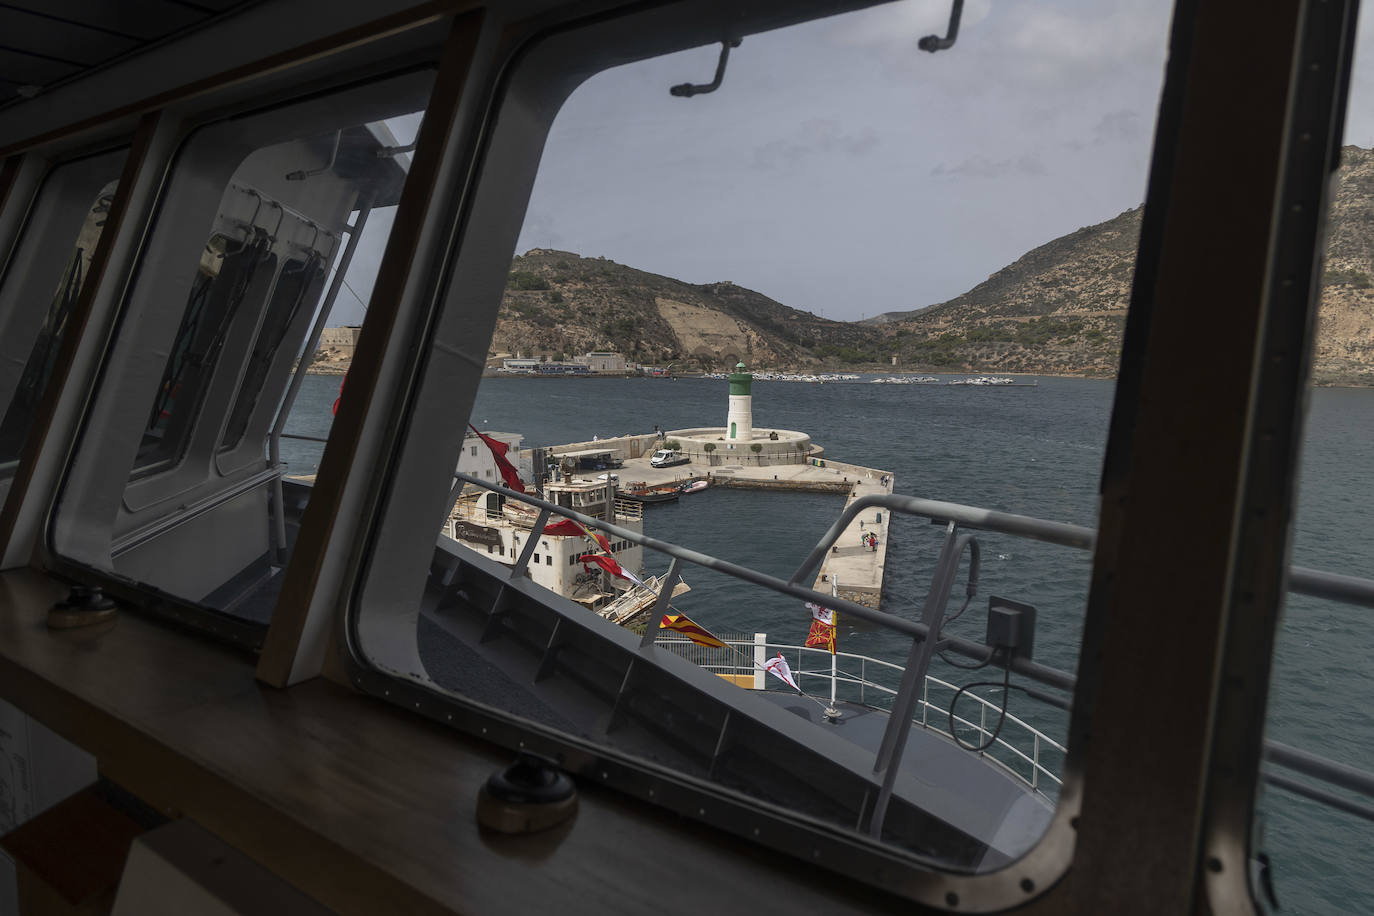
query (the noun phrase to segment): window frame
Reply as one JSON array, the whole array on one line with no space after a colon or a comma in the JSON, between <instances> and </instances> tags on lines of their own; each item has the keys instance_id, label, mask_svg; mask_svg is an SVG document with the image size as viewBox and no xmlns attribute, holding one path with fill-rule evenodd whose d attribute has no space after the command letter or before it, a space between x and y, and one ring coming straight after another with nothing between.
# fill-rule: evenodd
<instances>
[{"instance_id":1,"label":"window frame","mask_svg":"<svg viewBox=\"0 0 1374 916\"><path fill-rule=\"evenodd\" d=\"M1158 867L1168 859L1165 886L1173 899L1188 899L1203 863L1189 848L1165 848L1179 838L1155 834L1161 848L1137 864L1113 859L1126 851L1121 843L1077 844L1079 812L1091 813L1095 828L1130 829L1133 817L1158 829L1149 810L1116 805L1116 800L1084 781L1087 774L1128 768L1121 753L1137 751L1140 743L1127 740L1107 755L1084 746L1093 721L1092 706L1103 700L1103 712L1131 707L1112 692L1134 680L1119 670L1105 671L1096 655L1120 637L1110 631L1123 629L1121 621L1108 619L1102 574L1109 575L1118 558L1101 541L1094 562L1094 584L1085 626L1064 791L1051 829L1027 857L1003 872L969 878L928 873L894 878L890 870L882 883L890 890L940 908L956 904L941 893L959 893L958 906L980 909L1021 903L1054 893L1071 860L1087 874L1076 882L1079 894L1118 888L1118 877L1125 873L1145 886L1160 888ZM1243 13L1238 4L1210 7L1195 0L1180 0L1176 5L1165 84L1157 127L1139 266L1131 301L1103 485L1104 501L1112 500L1113 475L1132 465L1131 452L1149 455L1151 446L1130 435L1133 425L1159 408L1157 399L1172 386L1141 373L1146 353L1168 354L1181 349L1178 340L1165 336L1153 346L1150 339L1161 317L1180 307L1172 303L1161 306L1154 298L1160 243L1175 234L1164 230L1174 194L1179 191L1178 163L1205 160L1182 127L1196 103L1187 93L1195 83L1205 87L1217 80L1214 68L1219 60L1244 68L1256 55L1234 44L1227 29L1215 27ZM518 740L523 748L537 735L542 746L571 755L578 771L613 763L606 749L582 747L563 738L541 734L537 727L435 695L385 674L359 650L358 618L366 584L361 573L374 561L381 514L374 509L366 552L368 561L352 563L353 587L341 636L351 683L363 690L383 694L426 715L474 730L502 744ZM1264 25L1268 50L1280 56L1292 49L1293 22L1311 3L1293 0L1282 11L1291 19ZM1165 503L1138 511L1139 519L1115 513L1113 527L1169 530L1175 523ZM1290 82L1267 80L1241 93L1273 105L1276 96L1285 112ZM1279 152L1267 149L1250 164L1256 192L1265 193L1265 168L1278 160ZM1189 676L1207 679L1216 673L1223 656L1218 652L1210 658L1189 657ZM1181 746L1170 753L1180 762L1206 760L1207 746ZM464 299L469 309L499 300L492 289L477 289ZM479 204L465 203L456 236L470 227ZM1097 731L1111 731L1111 739L1097 738L1098 748L1125 738L1121 727L1106 729L1098 718ZM1233 392L1245 404L1256 403L1258 382ZM1211 721L1212 706L1205 702L1188 714L1192 721ZM1250 340L1227 340L1230 354L1244 359ZM1204 615L1209 624L1225 619L1224 607L1211 606ZM400 434L391 437L391 463L405 451ZM458 245L450 275L461 275L465 249ZM1244 760L1249 777L1258 773L1259 759L1257 752ZM419 371L410 377L411 402L405 406L408 412L414 408ZM498 261L505 246L502 242L484 246L487 254ZM1217 131L1193 125L1187 130L1208 137ZM1215 807L1200 800L1192 810L1212 813ZM389 474L385 497L394 497L395 479ZM1242 876L1242 895L1252 901L1256 899ZM1260 734L1253 727L1249 734L1257 748ZM496 96L495 92L485 108L490 118ZM1276 68L1272 66L1258 71L1268 78ZM1126 869L1093 869L1108 863ZM1237 869L1226 869L1228 880L1234 880ZM1267 269L1267 259L1249 263ZM1246 300L1239 308L1248 310L1255 303ZM1187 422L1196 422L1197 410L1192 410ZM1222 403L1220 398L1206 398L1203 403ZM1172 775L1158 784L1170 788ZM1188 212L1188 201L1176 207ZM1102 685L1112 688L1100 696ZM481 198L482 182L474 198Z\"/></svg>"},{"instance_id":2,"label":"window frame","mask_svg":"<svg viewBox=\"0 0 1374 916\"><path fill-rule=\"evenodd\" d=\"M87 174L61 174L68 168L97 170L109 164L117 182L123 175L132 149L127 138L36 160L35 165L41 164L41 172L23 207L22 218L0 267L0 340L17 340L26 352L32 349L45 321L41 313L30 315L25 306L41 299L47 306L53 295L45 291L44 280L58 264L59 253L67 263L95 196L84 194L91 187L103 188L110 183ZM18 453L0 466L0 505L4 501L24 455L22 444ZM12 380L0 376L0 421L11 404L20 379L18 373ZM57 193L57 202L45 199ZM78 207L83 207L79 220L76 214ZM83 277L83 291L89 277Z\"/></svg>"},{"instance_id":3,"label":"window frame","mask_svg":"<svg viewBox=\"0 0 1374 916\"><path fill-rule=\"evenodd\" d=\"M322 61L317 47L300 48L300 72L282 74L280 59L248 86L229 78L222 93L209 92L194 105L180 108L169 126L172 144L161 164L161 182L156 185L142 224L142 237L112 306L111 330L103 341L98 373L74 427L70 455L66 456L53 494L46 502L42 536L34 558L42 567L69 578L104 587L108 594L127 598L148 611L230 643L256 649L264 645L271 624L234 616L102 567L98 560L64 553L57 541L61 525L79 526L82 519L60 516L63 500L77 493L105 492L97 502L109 503L110 493L97 487L100 471L80 443L108 431L110 425L127 426L121 415L137 412L123 407L106 384L111 372L138 355L138 347L120 341L120 329L145 323L144 309L131 308L140 272L160 268L150 263L150 247L155 244L164 207L175 198L176 221L197 220L206 209L213 216L224 188L205 197L215 201L199 208L188 206L186 197L176 195L178 168L190 142L242 119L268 115L280 123L274 129L289 137L300 130L281 114L326 98L363 92L362 105L393 105L384 98L389 85L414 87L416 79L430 87L421 93L422 100L432 90L446 22L423 16L409 27L374 35L371 29L363 42L346 42ZM184 461L135 481L127 476L112 499L124 507L130 483L137 501L138 484L176 479ZM216 447L228 416L217 416L211 424L197 416L196 425L214 430L207 460L214 473L221 473L220 461L241 448L221 453ZM166 504L191 491L182 490L141 505L145 507ZM182 279L176 265L159 278L159 286ZM242 474L244 470L230 467L226 474ZM182 298L176 308L179 315L186 305ZM254 414L266 411L264 404L257 404ZM225 171L227 183L237 164ZM247 147L245 155L265 144ZM381 92L381 101L366 101ZM230 400L239 389L235 379Z\"/></svg>"},{"instance_id":4,"label":"window frame","mask_svg":"<svg viewBox=\"0 0 1374 916\"><path fill-rule=\"evenodd\" d=\"M482 100L482 148L474 157L476 175L452 225L444 270L445 288L429 293L423 330L409 346L417 354L407 375L408 398L386 444L388 465L376 490L362 550L351 561L348 603L339 638L350 685L507 746L542 749L580 774L693 818L709 801L715 825L750 838L764 804L673 773L670 780L644 761L415 684L394 673L420 669L412 624L386 636L385 627L414 616L403 601L383 600L384 614L366 610L371 569L388 568L388 581L405 578L392 564L400 548L386 521L399 505L408 505L407 522L422 530L440 530L442 499L416 498L416 489L445 490L462 448L463 430L449 431L417 408L436 361L457 373L446 377L446 391L462 390L468 410L485 359L466 355L464 340L442 338L443 315L462 313L465 340L488 340L548 128L569 94L589 76L616 65L714 42L721 27L748 34L875 4L859 2L843 9L812 2L764 9L746 31L737 8L710 0L555 24L540 23L510 39L512 52L500 63L500 80ZM857 879L943 909L950 898L1005 906L1023 903L1060 881L1073 855L1072 803L1077 774L1069 767L1059 809L1042 841L1009 868L972 876L931 869L894 850L774 807L767 813L798 833L793 849ZM512 105L512 85L525 77L535 84ZM442 415L462 414L465 404L450 398ZM370 638L383 650L372 657L362 647ZM546 70L528 69L534 56ZM643 27L655 17L663 30Z\"/></svg>"},{"instance_id":5,"label":"window frame","mask_svg":"<svg viewBox=\"0 0 1374 916\"><path fill-rule=\"evenodd\" d=\"M1254 50L1235 40L1234 22L1254 13L1236 3L1218 4L1218 15L1230 18L1222 29L1233 48L1229 51L1219 47L1215 36L1196 42L1190 27L1180 40L1177 18L1195 19L1199 12L1199 4L1193 0L1180 0L1176 7L1175 41L1169 67L1171 78L1166 80L1165 113L1182 105L1181 96L1189 81L1190 73L1182 61L1195 51L1195 45L1204 45L1197 53L1203 63L1244 63L1246 56L1256 54ZM364 681L379 692L384 689L393 690L392 702L408 706L413 698L417 710L437 720L453 722L456 714L471 732L490 724L492 729L491 740L510 746L538 732L536 728L501 717L483 716L483 711L461 708L449 704L435 705L431 696L390 679L373 677L374 672L355 670L360 684ZM1193 882L1168 873L1151 872L1152 854L1147 850L1137 864L1128 863L1121 871L1093 870L1083 867L1073 876L1077 899L1088 899L1095 889L1101 899L1107 899L1121 877L1139 876L1142 881L1148 878L1156 882L1156 886L1171 890L1182 888L1186 891L1195 889ZM1135 419L1135 407L1157 392L1155 386L1144 383L1137 369L1134 379L1130 375L1131 367L1123 366L1121 385L1118 390L1118 405L1113 414L1112 446L1120 441L1130 445L1130 437L1118 430L1119 425L1128 424ZM1152 205L1157 191L1172 186L1174 159L1180 139L1166 129L1168 118L1161 117L1161 126L1156 135L1156 160L1150 188ZM1153 351L1144 345L1152 330L1151 309L1143 308L1133 299L1128 328L1128 342L1132 342L1135 358L1143 359L1146 354L1159 358L1167 358L1172 352L1167 345ZM1224 663L1231 664L1249 653L1242 644L1245 639L1272 631L1272 627L1262 621L1252 621L1236 629L1234 639L1229 637L1225 654L1218 653ZM1234 841L1236 821L1224 819L1210 821L1225 810L1225 805L1209 802L1190 809L1208 815L1210 831L1230 830L1229 836ZM1225 862L1219 873L1205 875L1208 894L1220 893L1219 888L1233 886L1241 870ZM1084 637L1083 653L1100 649L1104 642L1102 629L1107 625L1102 614L1095 611L1090 618L1091 627ZM1100 667L1089 671L1089 681L1121 684L1130 679L1124 673L1102 671ZM1258 767L1258 753L1244 752L1239 757L1239 772L1242 777L1253 776ZM1094 759L1075 759L1089 777L1104 770L1111 757L1104 759L1100 755ZM1100 698L1091 682L1083 686L1078 697L1080 707ZM1081 850L1065 852L1081 866L1104 861ZM1255 724L1247 717L1237 724L1241 738L1257 737ZM1230 762L1220 760L1212 762L1206 772L1210 778L1216 778L1230 766ZM355 578L363 564L361 559L353 559L343 568L345 577ZM328 583L319 579L312 579L306 597L328 591ZM1252 711L1253 695L1247 694L1235 700L1237 711ZM1189 719L1212 714L1211 704L1199 701L1198 706L1207 708L1197 712L1186 710ZM1163 220L1167 207L1150 207L1147 212L1158 222ZM1118 711L1122 705L1104 698L1102 710L1105 714ZM1127 910L1132 909L1129 902L1136 901L1134 909L1142 908L1139 896L1121 901ZM1151 291L1137 284L1136 298L1148 298ZM349 452L335 462L347 468L354 453ZM1134 826L1128 817L1120 817L1115 823L1128 829ZM340 498L334 492L336 507L352 508L352 504ZM1195 204L1184 211L1192 215L1205 216ZM587 756L573 762L578 765L596 757L594 748ZM1124 473L1130 462L1130 454L1121 458ZM1262 158L1273 158L1276 154L1266 150L1258 154ZM1294 3L1285 8L1308 8L1312 5ZM1142 446L1135 450L1147 457L1151 454ZM1049 899L1064 901L1067 891ZM4 209L7 216L14 210L8 201ZM1234 904L1235 898L1217 897L1224 902ZM1219 662L1209 670L1221 674ZM1295 387L1285 393L1300 396ZM1343 10L1352 9L1351 4L1340 4ZM1272 29L1262 24L1268 38ZM1205 904L1197 903L1191 908L1202 909ZM9 533L0 528L0 539ZM1219 711L1228 708L1224 699ZM1156 832L1148 839L1161 839ZM340 567L334 567L328 574L333 575ZM1214 904L1213 909L1222 909L1222 904ZM1163 234L1162 224L1154 228ZM1264 381L1267 385L1273 380L1265 377Z\"/></svg>"}]
</instances>

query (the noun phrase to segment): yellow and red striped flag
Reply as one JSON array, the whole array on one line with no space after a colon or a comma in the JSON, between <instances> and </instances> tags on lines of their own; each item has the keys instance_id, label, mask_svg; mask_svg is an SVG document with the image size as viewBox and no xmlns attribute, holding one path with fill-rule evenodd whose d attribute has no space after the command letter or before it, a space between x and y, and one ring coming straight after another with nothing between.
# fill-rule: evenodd
<instances>
[{"instance_id":1,"label":"yellow and red striped flag","mask_svg":"<svg viewBox=\"0 0 1374 916\"><path fill-rule=\"evenodd\" d=\"M697 645L709 648L726 648L726 644L717 638L685 615L680 614L664 615L661 622L661 628L679 633Z\"/></svg>"}]
</instances>

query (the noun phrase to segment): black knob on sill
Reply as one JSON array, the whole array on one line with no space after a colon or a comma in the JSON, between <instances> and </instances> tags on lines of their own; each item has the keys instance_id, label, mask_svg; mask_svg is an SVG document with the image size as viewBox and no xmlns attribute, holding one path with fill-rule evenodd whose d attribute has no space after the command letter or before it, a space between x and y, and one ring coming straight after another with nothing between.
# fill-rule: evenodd
<instances>
[{"instance_id":1,"label":"black knob on sill","mask_svg":"<svg viewBox=\"0 0 1374 916\"><path fill-rule=\"evenodd\" d=\"M103 594L102 589L97 586L73 585L66 600L55 603L48 613L47 623L50 628L63 629L87 626L106 621L114 617L117 609L114 601Z\"/></svg>"},{"instance_id":2,"label":"black knob on sill","mask_svg":"<svg viewBox=\"0 0 1374 916\"><path fill-rule=\"evenodd\" d=\"M558 768L556 761L528 752L521 752L510 766L493 774L480 791L477 807L478 822L483 826L502 833L527 833L541 831L557 825L573 815L578 807L575 787L570 777Z\"/></svg>"}]
</instances>

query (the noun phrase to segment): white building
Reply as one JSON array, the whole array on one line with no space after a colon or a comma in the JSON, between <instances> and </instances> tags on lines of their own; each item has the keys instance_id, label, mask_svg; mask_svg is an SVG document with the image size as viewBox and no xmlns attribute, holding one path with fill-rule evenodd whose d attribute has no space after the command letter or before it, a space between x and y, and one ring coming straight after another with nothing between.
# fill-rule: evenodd
<instances>
[{"instance_id":1,"label":"white building","mask_svg":"<svg viewBox=\"0 0 1374 916\"><path fill-rule=\"evenodd\" d=\"M595 373L604 372L626 372L626 361L624 356L618 353L602 351L591 351L578 358L578 361L587 365L591 372Z\"/></svg>"},{"instance_id":2,"label":"white building","mask_svg":"<svg viewBox=\"0 0 1374 916\"><path fill-rule=\"evenodd\" d=\"M350 356L354 354L361 330L359 326L328 327L322 331L318 346L319 350L339 350Z\"/></svg>"},{"instance_id":3,"label":"white building","mask_svg":"<svg viewBox=\"0 0 1374 916\"><path fill-rule=\"evenodd\" d=\"M502 481L490 449L477 435L469 431L465 438L457 467L458 472L498 484ZM532 479L532 466L528 460L522 460L519 455L519 447L524 438L521 434L513 433L484 431L485 435L510 446L506 456L519 471L522 479L527 482Z\"/></svg>"}]
</instances>

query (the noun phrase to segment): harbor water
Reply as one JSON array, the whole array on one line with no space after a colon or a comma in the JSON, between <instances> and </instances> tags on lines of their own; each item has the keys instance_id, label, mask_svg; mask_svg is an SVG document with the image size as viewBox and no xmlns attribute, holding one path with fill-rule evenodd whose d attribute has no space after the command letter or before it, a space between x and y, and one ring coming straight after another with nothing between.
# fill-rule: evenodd
<instances>
[{"instance_id":1,"label":"harbor water","mask_svg":"<svg viewBox=\"0 0 1374 916\"><path fill-rule=\"evenodd\" d=\"M899 493L1092 526L1096 524L1097 492L1114 388L1111 381L1041 378L1033 388L870 384L866 379L852 383L754 382L754 427L807 431L831 459L892 471ZM1269 737L1361 768L1374 758L1374 721L1368 712L1374 697L1374 637L1367 610L1318 599L1290 597L1279 637L1269 715ZM576 379L488 378L482 384L471 419L479 429L523 433L525 447L724 423L728 383L712 379ZM1317 389L1312 394L1302 472L1293 563L1323 570L1374 578L1374 487L1368 484L1374 447L1374 390ZM709 489L645 511L645 533L787 579L844 507L843 496ZM1364 910L1374 898L1374 825L1272 788L1262 797L1260 824L1279 902L1286 912L1332 914ZM977 599L946 632L982 640L989 595L1028 603L1036 607L1035 660L1075 672L1091 556L1085 552L980 532L983 559ZM810 615L798 602L703 569L688 567L682 573L693 590L674 604L710 630L766 633L771 643L802 643ZM944 531L926 520L898 516L890 527L883 611L918 618ZM288 424L288 432L325 437L339 385L337 377L309 376ZM911 643L881 629L840 619L839 650L903 662ZM1012 693L1011 712L1058 738L1065 734L1064 714ZM322 446L290 439L282 444L289 474L314 474ZM1162 652L1187 628L1184 594L1178 608L1158 608ZM936 660L930 673L959 684L976 679ZM1178 516L1179 557L1186 557L1189 530L1185 507ZM664 572L666 557L646 555L648 573ZM951 614L963 601L962 574L951 598ZM979 692L1000 699L997 688Z\"/></svg>"}]
</instances>

